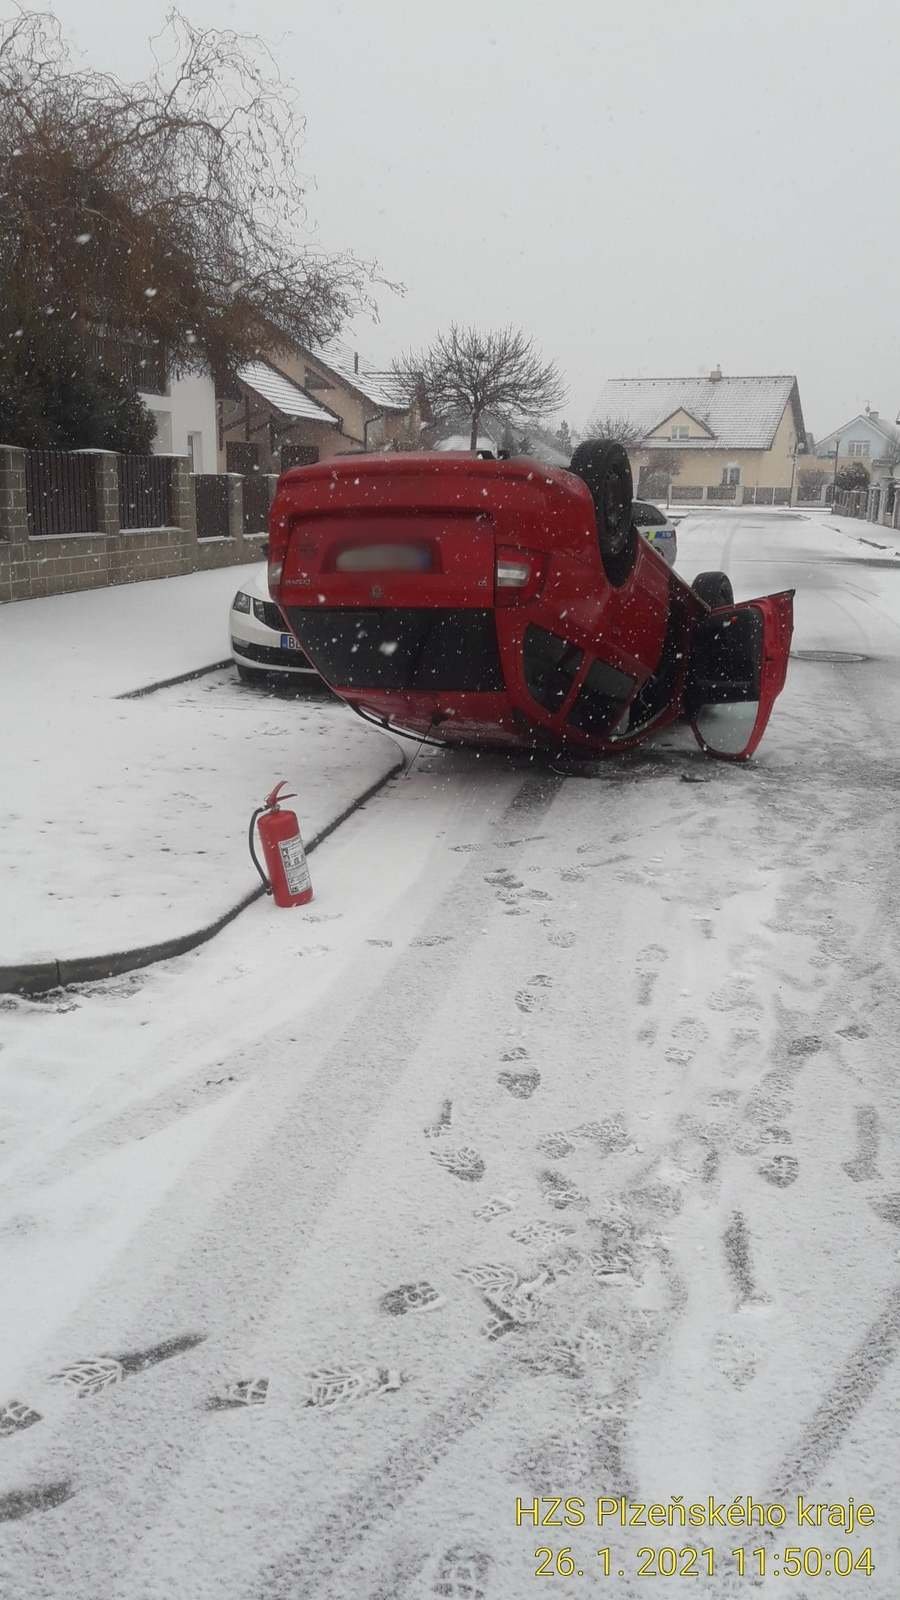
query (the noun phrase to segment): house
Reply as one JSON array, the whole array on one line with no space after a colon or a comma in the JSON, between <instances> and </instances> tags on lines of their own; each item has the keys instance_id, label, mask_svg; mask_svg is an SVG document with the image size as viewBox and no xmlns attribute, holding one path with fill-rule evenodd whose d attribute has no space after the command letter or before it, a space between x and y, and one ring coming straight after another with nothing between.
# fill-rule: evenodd
<instances>
[{"instance_id":1,"label":"house","mask_svg":"<svg viewBox=\"0 0 900 1600\"><path fill-rule=\"evenodd\" d=\"M163 350L158 344L145 344L137 337L125 337L121 331L97 327L90 347L107 368L132 385L156 422L156 435L151 447L154 454L185 456L189 457L193 473L214 473L217 469L217 440L215 387L211 376L203 371L174 375L168 367Z\"/></svg>"},{"instance_id":2,"label":"house","mask_svg":"<svg viewBox=\"0 0 900 1600\"><path fill-rule=\"evenodd\" d=\"M298 345L270 350L265 357L239 368L232 388L219 394L219 448L220 470L278 472L292 465L305 464L343 454L417 445L421 419L418 403L411 404L397 376L364 363L357 353L336 341L326 346Z\"/></svg>"},{"instance_id":3,"label":"house","mask_svg":"<svg viewBox=\"0 0 900 1600\"><path fill-rule=\"evenodd\" d=\"M341 420L337 413L317 402L311 394L266 360L258 359L238 368L233 383L218 392L220 470L236 473L277 473L295 465L309 464L339 451L335 443L340 437Z\"/></svg>"},{"instance_id":4,"label":"house","mask_svg":"<svg viewBox=\"0 0 900 1600\"><path fill-rule=\"evenodd\" d=\"M864 413L855 417L817 442L815 446L816 463L827 476L829 492L835 471L860 463L867 469L872 486L900 476L900 429L867 406Z\"/></svg>"},{"instance_id":5,"label":"house","mask_svg":"<svg viewBox=\"0 0 900 1600\"><path fill-rule=\"evenodd\" d=\"M724 377L718 366L705 377L608 380L593 409L596 417L626 442L639 494L660 495L671 484L672 499L726 501L735 503L788 504L796 497L797 458L806 450L806 437L796 377L789 375Z\"/></svg>"},{"instance_id":6,"label":"house","mask_svg":"<svg viewBox=\"0 0 900 1600\"><path fill-rule=\"evenodd\" d=\"M184 375L165 377L163 389L139 389L139 396L155 417L157 433L151 447L154 453L188 456L193 474L216 472L217 457L216 400L213 380L207 373L189 373Z\"/></svg>"}]
</instances>

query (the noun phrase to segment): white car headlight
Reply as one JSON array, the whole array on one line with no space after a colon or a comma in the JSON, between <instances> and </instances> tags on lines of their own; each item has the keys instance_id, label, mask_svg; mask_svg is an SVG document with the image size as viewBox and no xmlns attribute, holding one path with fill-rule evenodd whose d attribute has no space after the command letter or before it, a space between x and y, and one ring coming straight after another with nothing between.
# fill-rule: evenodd
<instances>
[{"instance_id":1,"label":"white car headlight","mask_svg":"<svg viewBox=\"0 0 900 1600\"><path fill-rule=\"evenodd\" d=\"M244 613L249 613L251 610L251 596L242 591L238 591L235 595L232 604L232 609Z\"/></svg>"}]
</instances>

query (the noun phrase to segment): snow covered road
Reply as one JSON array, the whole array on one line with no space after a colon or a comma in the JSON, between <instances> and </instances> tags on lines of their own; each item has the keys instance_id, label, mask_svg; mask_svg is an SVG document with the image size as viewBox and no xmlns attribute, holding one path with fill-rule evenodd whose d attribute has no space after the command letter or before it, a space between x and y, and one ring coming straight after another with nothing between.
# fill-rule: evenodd
<instances>
[{"instance_id":1,"label":"snow covered road","mask_svg":"<svg viewBox=\"0 0 900 1600\"><path fill-rule=\"evenodd\" d=\"M6 1293L0 1352L0 1591L22 1600L363 1600L518 1600L532 1591L537 1549L573 1550L575 1592L642 1593L639 1549L715 1549L715 1572L694 1585L716 1599L755 1592L751 1554L740 1579L735 1548L768 1549L765 1595L819 1598L837 1579L776 1577L784 1547L873 1549L874 1573L849 1579L848 1592L895 1600L900 1580L900 1209L897 796L900 791L900 562L808 520L723 513L680 524L680 571L726 566L739 597L797 586L795 650L870 657L846 664L797 658L757 759L746 768L708 763L680 733L577 779L471 756L432 754L355 817L314 857L315 903L290 915L258 903L209 947L162 967L44 1002L0 1001L0 1261ZM753 1500L787 1507L785 1527L596 1525L597 1496L647 1503ZM866 1530L797 1527L797 1495L814 1502L871 1503L875 1521ZM516 1496L582 1496L585 1526L516 1526Z\"/></svg>"}]
</instances>

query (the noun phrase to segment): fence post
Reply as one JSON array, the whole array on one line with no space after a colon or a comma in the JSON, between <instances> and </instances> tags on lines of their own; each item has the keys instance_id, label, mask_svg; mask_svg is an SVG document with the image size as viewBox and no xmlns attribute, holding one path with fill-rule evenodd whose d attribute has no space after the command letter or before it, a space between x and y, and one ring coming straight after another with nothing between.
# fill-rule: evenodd
<instances>
[{"instance_id":1,"label":"fence post","mask_svg":"<svg viewBox=\"0 0 900 1600\"><path fill-rule=\"evenodd\" d=\"M172 457L171 462L171 504L173 525L183 530L189 541L197 541L197 529L196 504L193 476L188 457Z\"/></svg>"},{"instance_id":2,"label":"fence post","mask_svg":"<svg viewBox=\"0 0 900 1600\"><path fill-rule=\"evenodd\" d=\"M28 533L24 451L12 446L0 446L0 601L5 602L27 597L30 591L28 560Z\"/></svg>"},{"instance_id":3,"label":"fence post","mask_svg":"<svg viewBox=\"0 0 900 1600\"><path fill-rule=\"evenodd\" d=\"M27 505L25 471L25 452L17 447L2 445L0 449L0 540L17 543L24 543L28 537Z\"/></svg>"},{"instance_id":4,"label":"fence post","mask_svg":"<svg viewBox=\"0 0 900 1600\"><path fill-rule=\"evenodd\" d=\"M103 450L91 450L95 466L95 495L97 532L104 536L117 536L120 532L119 456L114 452Z\"/></svg>"}]
</instances>

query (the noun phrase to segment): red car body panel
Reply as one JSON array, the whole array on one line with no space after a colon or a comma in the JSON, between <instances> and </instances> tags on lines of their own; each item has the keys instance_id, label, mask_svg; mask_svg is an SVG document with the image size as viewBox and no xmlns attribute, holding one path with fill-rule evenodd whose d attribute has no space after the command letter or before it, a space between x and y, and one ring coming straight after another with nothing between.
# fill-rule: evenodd
<instances>
[{"instance_id":1,"label":"red car body panel","mask_svg":"<svg viewBox=\"0 0 900 1600\"><path fill-rule=\"evenodd\" d=\"M637 538L632 570L620 585L610 583L601 558L593 498L581 477L525 458L495 461L460 453L346 457L289 471L281 477L270 515L270 585L273 596L323 678L355 709L399 730L449 743L562 748L588 755L625 747L680 715L693 629L711 612L644 539ZM652 714L646 728L621 726L644 689ZM518 587L504 587L500 569L511 562Z\"/></svg>"}]
</instances>

